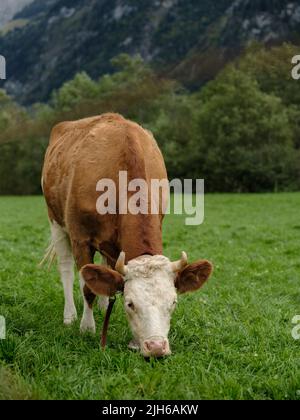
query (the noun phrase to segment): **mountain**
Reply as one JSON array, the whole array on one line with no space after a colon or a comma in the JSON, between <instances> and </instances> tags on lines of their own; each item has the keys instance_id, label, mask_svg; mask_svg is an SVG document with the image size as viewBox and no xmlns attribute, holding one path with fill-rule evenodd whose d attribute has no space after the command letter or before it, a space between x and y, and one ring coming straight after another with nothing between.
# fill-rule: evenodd
<instances>
[{"instance_id":1,"label":"mountain","mask_svg":"<svg viewBox=\"0 0 300 420\"><path fill-rule=\"evenodd\" d=\"M292 42L299 46L300 42L300 5L298 1L282 0L234 0L222 16L208 26L207 30L199 34L195 44L188 53L184 59L180 61L171 72L171 76L182 81L185 84L189 86L199 86L216 75L220 68L228 61L237 57L242 52L245 47L254 42L258 42L267 46L279 45L285 42Z\"/></svg>"},{"instance_id":2,"label":"mountain","mask_svg":"<svg viewBox=\"0 0 300 420\"><path fill-rule=\"evenodd\" d=\"M159 73L178 79L190 88L198 87L213 77L226 62L240 54L243 48L254 40L268 45L279 44L285 41L299 42L300 32L300 6L297 1L287 0L219 0L215 2L208 0L35 0L15 16L15 21L22 21L22 25L2 33L0 37L0 53L6 57L8 79L3 86L11 94L24 104L47 100L52 92L80 71L85 71L94 78L112 71L110 59L120 53L139 54L156 68Z\"/></svg>"},{"instance_id":3,"label":"mountain","mask_svg":"<svg viewBox=\"0 0 300 420\"><path fill-rule=\"evenodd\" d=\"M20 11L33 0L1 0L0 5L0 28L5 24L11 20L16 13Z\"/></svg>"}]
</instances>

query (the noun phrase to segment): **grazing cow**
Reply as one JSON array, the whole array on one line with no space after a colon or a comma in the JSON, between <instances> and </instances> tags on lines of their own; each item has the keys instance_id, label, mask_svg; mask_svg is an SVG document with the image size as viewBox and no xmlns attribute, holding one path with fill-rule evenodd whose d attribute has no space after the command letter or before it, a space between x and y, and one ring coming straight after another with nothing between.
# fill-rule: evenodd
<instances>
[{"instance_id":1,"label":"grazing cow","mask_svg":"<svg viewBox=\"0 0 300 420\"><path fill-rule=\"evenodd\" d=\"M92 306L96 296L101 296L105 303L118 292L123 292L125 309L133 335L129 348L139 348L144 356L154 356L158 357L170 354L168 336L171 315L176 305L178 293L198 290L212 273L212 266L208 261L202 260L188 265L185 252L179 261L173 262L163 255L162 234L163 209L166 204L163 195L160 195L157 214L121 214L120 210L113 214L98 214L96 204L99 194L95 189L100 179L110 179L117 185L120 171L127 171L128 181L141 178L149 184L152 179L167 180L167 175L163 158L155 140L150 132L116 114L106 114L73 122L64 122L54 127L44 162L42 185L47 204L52 236L50 254L57 256L65 297L64 324L71 324L77 316L73 298L73 284L74 278L73 257L80 273L80 280L84 303L81 331L96 332ZM103 265L93 265L93 259L96 251L105 257ZM127 192L128 196L132 196L134 192Z\"/></svg>"}]
</instances>

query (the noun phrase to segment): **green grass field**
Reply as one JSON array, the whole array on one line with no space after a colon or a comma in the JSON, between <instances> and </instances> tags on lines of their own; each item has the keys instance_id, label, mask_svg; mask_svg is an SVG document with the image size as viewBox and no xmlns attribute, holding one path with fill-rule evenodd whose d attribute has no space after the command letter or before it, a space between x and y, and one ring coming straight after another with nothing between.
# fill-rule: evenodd
<instances>
[{"instance_id":1,"label":"green grass field","mask_svg":"<svg viewBox=\"0 0 300 420\"><path fill-rule=\"evenodd\" d=\"M185 227L182 216L167 216L164 227L165 254L173 259L178 258L182 250L187 251L190 261L200 258L207 258L214 262L215 272L208 284L197 293L181 296L173 318L170 339L173 355L166 359L147 362L138 354L128 350L127 345L131 337L120 297L112 316L107 351L100 351L99 336L103 315L95 308L98 331L96 337L79 334L79 321L70 328L63 327L63 292L55 266L48 272L37 267L48 241L49 233L44 203L42 197L14 198L0 197L0 314L7 319L7 340L0 340L0 398L9 399L287 399L300 399L300 342L291 338L292 318L300 312L300 194L265 195L206 195L206 222L200 227ZM76 286L76 302L80 314L82 306L78 283Z\"/></svg>"}]
</instances>

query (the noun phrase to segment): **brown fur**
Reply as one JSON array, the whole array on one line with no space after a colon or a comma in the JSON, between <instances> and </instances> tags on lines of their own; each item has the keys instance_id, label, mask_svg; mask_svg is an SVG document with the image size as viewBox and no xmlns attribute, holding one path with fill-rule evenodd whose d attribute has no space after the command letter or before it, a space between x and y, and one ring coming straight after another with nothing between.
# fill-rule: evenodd
<instances>
[{"instance_id":1,"label":"brown fur","mask_svg":"<svg viewBox=\"0 0 300 420\"><path fill-rule=\"evenodd\" d=\"M183 293L195 291L202 287L204 283L208 280L213 270L212 264L208 261L204 260L199 261L188 265L178 273L175 281L175 285L179 293Z\"/></svg>"},{"instance_id":2,"label":"brown fur","mask_svg":"<svg viewBox=\"0 0 300 420\"><path fill-rule=\"evenodd\" d=\"M112 297L118 292L122 292L124 287L124 281L121 275L115 271L103 266L90 264L82 267L81 273L84 279L86 284L91 291L96 295L100 295L105 296ZM90 303L86 295L85 298L90 305Z\"/></svg>"},{"instance_id":3,"label":"brown fur","mask_svg":"<svg viewBox=\"0 0 300 420\"><path fill-rule=\"evenodd\" d=\"M83 293L84 297L90 308L92 308L96 297L96 294L93 293L92 289L91 289L85 285L84 284Z\"/></svg>"},{"instance_id":4,"label":"brown fur","mask_svg":"<svg viewBox=\"0 0 300 420\"><path fill-rule=\"evenodd\" d=\"M163 158L159 149L152 135L141 127L117 114L105 114L73 122L67 122L57 125L52 131L50 142L46 155L43 171L43 188L51 221L55 220L60 226L65 227L70 237L74 256L79 270L84 265L93 262L93 255L96 250L101 251L116 259L122 249L126 254L127 261L144 254L157 255L162 254L162 214L156 215L99 215L96 210L96 203L100 194L96 190L97 182L105 177L111 179L118 185L118 172L124 170L128 171L128 181L135 178L145 179L149 183L151 179L166 179L167 175Z\"/></svg>"}]
</instances>

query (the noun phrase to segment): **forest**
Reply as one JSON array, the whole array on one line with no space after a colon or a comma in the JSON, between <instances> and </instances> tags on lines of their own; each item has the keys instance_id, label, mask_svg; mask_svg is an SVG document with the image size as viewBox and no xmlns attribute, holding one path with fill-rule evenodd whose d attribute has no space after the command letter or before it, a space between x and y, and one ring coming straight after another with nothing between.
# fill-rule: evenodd
<instances>
[{"instance_id":1,"label":"forest","mask_svg":"<svg viewBox=\"0 0 300 420\"><path fill-rule=\"evenodd\" d=\"M58 122L77 119L106 112L117 112L139 123L153 132L163 152L170 178L204 178L206 191L213 192L271 192L300 190L300 91L297 80L292 78L292 58L300 51L295 45L287 44L269 49L259 44L252 44L242 55L219 72L215 78L204 86L195 90L189 90L176 81L161 76L139 56L120 55L112 60L114 72L94 80L82 71L53 93L48 103L37 103L29 107L21 106L1 89L0 94L0 194L11 195L17 194L24 195L40 194L40 177L44 154L52 127Z\"/></svg>"}]
</instances>

